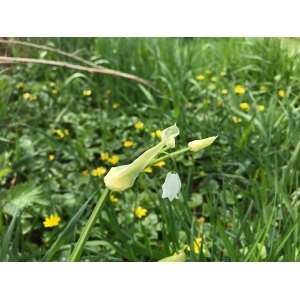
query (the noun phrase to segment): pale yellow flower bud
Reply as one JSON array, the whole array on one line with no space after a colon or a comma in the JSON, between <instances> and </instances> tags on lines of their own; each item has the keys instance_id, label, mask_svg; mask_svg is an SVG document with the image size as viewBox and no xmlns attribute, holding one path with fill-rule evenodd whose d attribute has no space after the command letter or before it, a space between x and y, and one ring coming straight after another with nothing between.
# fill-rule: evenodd
<instances>
[{"instance_id":1,"label":"pale yellow flower bud","mask_svg":"<svg viewBox=\"0 0 300 300\"><path fill-rule=\"evenodd\" d=\"M189 146L190 151L195 152L196 152L202 149L211 145L215 140L218 136L214 136L216 137L211 137L204 139L199 140L195 140L191 142L188 143L188 148Z\"/></svg>"}]
</instances>

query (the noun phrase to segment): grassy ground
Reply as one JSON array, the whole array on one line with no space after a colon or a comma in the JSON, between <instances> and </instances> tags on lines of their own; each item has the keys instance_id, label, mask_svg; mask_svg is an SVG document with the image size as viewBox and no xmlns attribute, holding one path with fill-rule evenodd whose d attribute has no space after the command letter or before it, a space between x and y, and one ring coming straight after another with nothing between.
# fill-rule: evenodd
<instances>
[{"instance_id":1,"label":"grassy ground","mask_svg":"<svg viewBox=\"0 0 300 300\"><path fill-rule=\"evenodd\" d=\"M96 202L104 189L103 177L111 167L130 163L141 153L159 142L156 132L176 123L180 130L174 151L186 147L191 140L220 135L213 145L197 153L188 153L176 159L182 186L179 197L171 202L161 198L163 182L167 173L173 166L170 160L163 166L154 166L151 173L142 172L133 187L122 193L114 193L105 206L81 257L81 261L158 261L180 249L186 252L188 261L300 261L299 209L300 193L299 161L300 142L299 107L300 61L299 52L290 53L282 44L280 39L220 38L120 38L54 38L25 40L72 53L103 67L128 73L150 81L160 93L137 81L114 75L108 75L43 64L2 64L0 68L0 178L1 182L0 203L0 225L1 261L63 261L67 260ZM20 45L2 44L1 55L36 58L85 65L82 61L53 51ZM43 223L52 213L60 218L57 226L45 227ZM144 217L135 209L140 206L148 211ZM124 147L126 141L132 141L132 146Z\"/></svg>"}]
</instances>

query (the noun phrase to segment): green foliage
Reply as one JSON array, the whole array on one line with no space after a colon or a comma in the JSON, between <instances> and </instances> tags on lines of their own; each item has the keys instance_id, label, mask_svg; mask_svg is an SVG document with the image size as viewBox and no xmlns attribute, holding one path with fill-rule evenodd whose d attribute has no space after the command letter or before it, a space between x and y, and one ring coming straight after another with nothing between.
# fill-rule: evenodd
<instances>
[{"instance_id":1,"label":"green foliage","mask_svg":"<svg viewBox=\"0 0 300 300\"><path fill-rule=\"evenodd\" d=\"M141 172L132 189L112 194L118 201L107 200L81 256L81 261L158 261L183 249L188 261L300 261L299 223L300 183L299 179L300 151L299 133L300 61L299 51L290 52L281 39L223 38L51 38L35 39L29 38L25 40L53 48L53 51L20 45L6 45L8 56L37 58L75 64L90 68L91 64L134 75L149 81L160 93L137 81L127 78L51 65L31 64L0 65L0 215L0 231L1 261L66 261L104 188L101 167L108 171L111 167L130 163L143 152L160 141L154 133L176 123L180 131L174 151L186 147L191 140L220 135L213 145L196 153L186 153L175 158L182 184L179 198L170 202L161 198L163 182L173 163L168 159L163 167L153 166L152 173ZM43 221L52 214L62 219L56 227L44 228ZM138 218L134 210L140 205L147 210L147 216ZM116 164L99 156L105 152L120 159ZM245 93L236 93L236 85L241 85ZM122 145L126 141L132 141L133 145L127 148ZM143 128L134 128L138 120L144 124ZM193 244L197 238L203 239L197 247ZM57 50L77 54L67 56ZM241 108L240 103L247 103L249 108ZM278 94L282 89L284 96Z\"/></svg>"}]
</instances>

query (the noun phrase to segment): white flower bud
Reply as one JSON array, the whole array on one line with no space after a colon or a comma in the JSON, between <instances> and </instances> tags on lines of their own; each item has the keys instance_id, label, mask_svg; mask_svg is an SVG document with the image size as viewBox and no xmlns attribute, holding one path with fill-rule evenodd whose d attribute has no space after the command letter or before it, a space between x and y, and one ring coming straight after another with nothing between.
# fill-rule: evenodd
<instances>
[{"instance_id":1,"label":"white flower bud","mask_svg":"<svg viewBox=\"0 0 300 300\"><path fill-rule=\"evenodd\" d=\"M199 140L195 140L191 142L188 143L188 148L189 146L190 151L195 152L196 152L202 149L211 145L215 140L218 136L214 136L216 137L211 137L204 139Z\"/></svg>"}]
</instances>

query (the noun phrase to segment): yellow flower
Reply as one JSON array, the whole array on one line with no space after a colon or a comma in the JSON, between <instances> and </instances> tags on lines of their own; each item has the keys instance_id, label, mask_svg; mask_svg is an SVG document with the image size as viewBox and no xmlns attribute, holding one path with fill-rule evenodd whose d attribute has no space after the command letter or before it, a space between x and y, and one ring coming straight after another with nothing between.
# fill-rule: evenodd
<instances>
[{"instance_id":1,"label":"yellow flower","mask_svg":"<svg viewBox=\"0 0 300 300\"><path fill-rule=\"evenodd\" d=\"M82 92L83 96L90 96L92 92L90 91L92 90L85 90Z\"/></svg>"},{"instance_id":2,"label":"yellow flower","mask_svg":"<svg viewBox=\"0 0 300 300\"><path fill-rule=\"evenodd\" d=\"M152 173L153 172L152 168L149 167L145 169L144 168L143 172L148 173Z\"/></svg>"},{"instance_id":3,"label":"yellow flower","mask_svg":"<svg viewBox=\"0 0 300 300\"><path fill-rule=\"evenodd\" d=\"M64 133L65 135L69 135L69 130L68 129L64 129Z\"/></svg>"},{"instance_id":4,"label":"yellow flower","mask_svg":"<svg viewBox=\"0 0 300 300\"><path fill-rule=\"evenodd\" d=\"M217 78L216 77L212 77L211 80L212 82L216 82L217 80Z\"/></svg>"},{"instance_id":5,"label":"yellow flower","mask_svg":"<svg viewBox=\"0 0 300 300\"><path fill-rule=\"evenodd\" d=\"M115 155L114 155L110 158L108 158L108 160L111 164L115 164L118 163L119 159L119 157Z\"/></svg>"},{"instance_id":6,"label":"yellow flower","mask_svg":"<svg viewBox=\"0 0 300 300\"><path fill-rule=\"evenodd\" d=\"M144 124L143 123L139 121L139 122L136 123L135 126L136 129L140 129L144 127Z\"/></svg>"},{"instance_id":7,"label":"yellow flower","mask_svg":"<svg viewBox=\"0 0 300 300\"><path fill-rule=\"evenodd\" d=\"M161 167L165 165L165 163L166 162L162 161L160 162L159 162L155 164L154 165L154 166Z\"/></svg>"},{"instance_id":8,"label":"yellow flower","mask_svg":"<svg viewBox=\"0 0 300 300\"><path fill-rule=\"evenodd\" d=\"M195 78L198 80L204 80L205 78L205 76L201 75L199 75Z\"/></svg>"},{"instance_id":9,"label":"yellow flower","mask_svg":"<svg viewBox=\"0 0 300 300\"><path fill-rule=\"evenodd\" d=\"M263 85L261 87L260 85L260 90L263 91L267 90L267 87Z\"/></svg>"},{"instance_id":10,"label":"yellow flower","mask_svg":"<svg viewBox=\"0 0 300 300\"><path fill-rule=\"evenodd\" d=\"M31 95L27 92L28 93L24 93L23 96L24 99L28 99L30 96Z\"/></svg>"},{"instance_id":11,"label":"yellow flower","mask_svg":"<svg viewBox=\"0 0 300 300\"><path fill-rule=\"evenodd\" d=\"M81 172L83 174L81 175L88 176L89 174L88 170L84 170Z\"/></svg>"},{"instance_id":12,"label":"yellow flower","mask_svg":"<svg viewBox=\"0 0 300 300\"><path fill-rule=\"evenodd\" d=\"M49 85L50 87L54 87L55 85L55 83L54 82L50 82Z\"/></svg>"},{"instance_id":13,"label":"yellow flower","mask_svg":"<svg viewBox=\"0 0 300 300\"><path fill-rule=\"evenodd\" d=\"M64 133L59 129L55 130L54 129L54 133L55 133L62 138L64 137Z\"/></svg>"},{"instance_id":14,"label":"yellow flower","mask_svg":"<svg viewBox=\"0 0 300 300\"><path fill-rule=\"evenodd\" d=\"M224 76L228 73L225 71L221 71L220 74L222 76Z\"/></svg>"},{"instance_id":15,"label":"yellow flower","mask_svg":"<svg viewBox=\"0 0 300 300\"><path fill-rule=\"evenodd\" d=\"M197 254L199 254L199 251L201 247L201 241L203 240L199 237L200 238L196 238L193 245L194 247L194 252ZM206 253L206 251L203 247L202 252L202 253ZM187 244L187 250L189 250L190 252L190 248Z\"/></svg>"},{"instance_id":16,"label":"yellow flower","mask_svg":"<svg viewBox=\"0 0 300 300\"><path fill-rule=\"evenodd\" d=\"M215 85L211 84L209 86L208 84L208 89L214 90L216 87Z\"/></svg>"},{"instance_id":17,"label":"yellow flower","mask_svg":"<svg viewBox=\"0 0 300 300\"><path fill-rule=\"evenodd\" d=\"M109 158L109 153L108 152L105 152L100 154L101 156L101 160L108 160Z\"/></svg>"},{"instance_id":18,"label":"yellow flower","mask_svg":"<svg viewBox=\"0 0 300 300\"><path fill-rule=\"evenodd\" d=\"M118 108L120 105L120 103L114 103L113 106L114 109Z\"/></svg>"},{"instance_id":19,"label":"yellow flower","mask_svg":"<svg viewBox=\"0 0 300 300\"><path fill-rule=\"evenodd\" d=\"M45 219L44 223L43 221L44 227L50 227L57 226L59 222L62 219L56 215L51 214L50 217L51 218L45 218Z\"/></svg>"},{"instance_id":20,"label":"yellow flower","mask_svg":"<svg viewBox=\"0 0 300 300\"><path fill-rule=\"evenodd\" d=\"M219 107L223 105L222 101L219 99L217 101L217 106Z\"/></svg>"},{"instance_id":21,"label":"yellow flower","mask_svg":"<svg viewBox=\"0 0 300 300\"><path fill-rule=\"evenodd\" d=\"M106 96L107 95L111 94L111 90L109 89L105 91Z\"/></svg>"},{"instance_id":22,"label":"yellow flower","mask_svg":"<svg viewBox=\"0 0 300 300\"><path fill-rule=\"evenodd\" d=\"M238 118L235 116L233 116L232 119L234 123L238 123L242 122L242 119Z\"/></svg>"},{"instance_id":23,"label":"yellow flower","mask_svg":"<svg viewBox=\"0 0 300 300\"><path fill-rule=\"evenodd\" d=\"M197 219L197 223L198 221L201 225L202 224L205 222L205 218L203 217L199 217L201 218Z\"/></svg>"},{"instance_id":24,"label":"yellow flower","mask_svg":"<svg viewBox=\"0 0 300 300\"><path fill-rule=\"evenodd\" d=\"M205 177L205 172L203 170L199 172L199 176L203 177L204 175Z\"/></svg>"},{"instance_id":25,"label":"yellow flower","mask_svg":"<svg viewBox=\"0 0 300 300\"><path fill-rule=\"evenodd\" d=\"M212 73L211 72L210 70L206 70L206 72L204 72L208 75Z\"/></svg>"},{"instance_id":26,"label":"yellow flower","mask_svg":"<svg viewBox=\"0 0 300 300\"><path fill-rule=\"evenodd\" d=\"M227 89L223 89L222 88L221 93L224 95L228 94L228 90Z\"/></svg>"},{"instance_id":27,"label":"yellow flower","mask_svg":"<svg viewBox=\"0 0 300 300\"><path fill-rule=\"evenodd\" d=\"M257 105L257 109L260 111L264 111L264 109L265 109L263 105Z\"/></svg>"},{"instance_id":28,"label":"yellow flower","mask_svg":"<svg viewBox=\"0 0 300 300\"><path fill-rule=\"evenodd\" d=\"M50 156L49 154L49 160L51 160L51 161L55 159L55 156L51 154Z\"/></svg>"},{"instance_id":29,"label":"yellow flower","mask_svg":"<svg viewBox=\"0 0 300 300\"><path fill-rule=\"evenodd\" d=\"M21 82L17 84L16 87L18 89L22 87L23 87L24 83L22 82Z\"/></svg>"},{"instance_id":30,"label":"yellow flower","mask_svg":"<svg viewBox=\"0 0 300 300\"><path fill-rule=\"evenodd\" d=\"M54 89L52 91L53 94L57 94L58 92L58 90Z\"/></svg>"},{"instance_id":31,"label":"yellow flower","mask_svg":"<svg viewBox=\"0 0 300 300\"><path fill-rule=\"evenodd\" d=\"M134 208L134 212L137 217L140 218L144 216L146 216L147 212L147 209L145 209L140 206L138 206L135 210Z\"/></svg>"},{"instance_id":32,"label":"yellow flower","mask_svg":"<svg viewBox=\"0 0 300 300\"><path fill-rule=\"evenodd\" d=\"M206 105L210 104L211 102L211 100L209 99L203 99L203 103Z\"/></svg>"},{"instance_id":33,"label":"yellow flower","mask_svg":"<svg viewBox=\"0 0 300 300\"><path fill-rule=\"evenodd\" d=\"M114 203L118 202L118 197L117 199L114 195L110 195L110 199L112 203L113 201Z\"/></svg>"},{"instance_id":34,"label":"yellow flower","mask_svg":"<svg viewBox=\"0 0 300 300\"><path fill-rule=\"evenodd\" d=\"M127 141L123 143L123 146L126 147L130 147L134 144L133 143L132 141Z\"/></svg>"},{"instance_id":35,"label":"yellow flower","mask_svg":"<svg viewBox=\"0 0 300 300\"><path fill-rule=\"evenodd\" d=\"M93 170L92 173L92 175L96 177L96 176L100 176L106 173L107 172L106 168L102 167L98 167L98 168Z\"/></svg>"},{"instance_id":36,"label":"yellow flower","mask_svg":"<svg viewBox=\"0 0 300 300\"><path fill-rule=\"evenodd\" d=\"M238 94L244 94L245 93L245 89L240 85L237 85L235 88L235 92Z\"/></svg>"},{"instance_id":37,"label":"yellow flower","mask_svg":"<svg viewBox=\"0 0 300 300\"><path fill-rule=\"evenodd\" d=\"M30 95L29 100L30 101L32 101L37 100L37 96L35 95Z\"/></svg>"},{"instance_id":38,"label":"yellow flower","mask_svg":"<svg viewBox=\"0 0 300 300\"><path fill-rule=\"evenodd\" d=\"M155 132L153 132L149 135L151 135L151 137L155 137L156 136Z\"/></svg>"},{"instance_id":39,"label":"yellow flower","mask_svg":"<svg viewBox=\"0 0 300 300\"><path fill-rule=\"evenodd\" d=\"M156 132L156 136L159 138L161 138L162 134L162 131L161 130L157 130Z\"/></svg>"},{"instance_id":40,"label":"yellow flower","mask_svg":"<svg viewBox=\"0 0 300 300\"><path fill-rule=\"evenodd\" d=\"M282 90L281 89L278 93L279 96L283 98L285 96L285 92ZM24 96L24 95L23 94L23 96Z\"/></svg>"},{"instance_id":41,"label":"yellow flower","mask_svg":"<svg viewBox=\"0 0 300 300\"><path fill-rule=\"evenodd\" d=\"M248 109L249 108L249 104L245 102L241 103L240 103L239 107L240 105L240 108L244 109Z\"/></svg>"}]
</instances>

